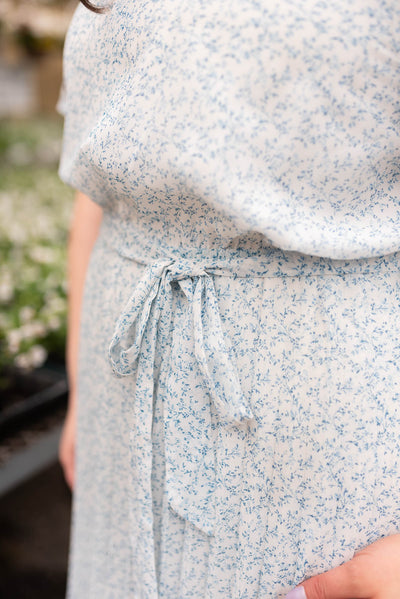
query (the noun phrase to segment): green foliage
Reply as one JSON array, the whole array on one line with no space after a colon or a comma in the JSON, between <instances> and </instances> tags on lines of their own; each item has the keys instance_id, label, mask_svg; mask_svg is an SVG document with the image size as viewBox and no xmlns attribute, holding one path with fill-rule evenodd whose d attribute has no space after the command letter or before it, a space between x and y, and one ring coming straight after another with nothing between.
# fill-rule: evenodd
<instances>
[{"instance_id":1,"label":"green foliage","mask_svg":"<svg viewBox=\"0 0 400 599\"><path fill-rule=\"evenodd\" d=\"M57 174L62 123L59 119L0 122L0 370L9 365L16 365L27 369L39 366L49 357L63 361L65 353L67 301L66 272L67 242L74 191L62 183Z\"/></svg>"}]
</instances>

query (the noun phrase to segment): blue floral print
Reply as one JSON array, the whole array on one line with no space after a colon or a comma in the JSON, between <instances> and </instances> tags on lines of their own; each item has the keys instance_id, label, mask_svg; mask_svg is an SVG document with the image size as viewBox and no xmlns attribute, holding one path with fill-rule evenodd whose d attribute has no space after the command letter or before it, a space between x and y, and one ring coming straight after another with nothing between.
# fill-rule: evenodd
<instances>
[{"instance_id":1,"label":"blue floral print","mask_svg":"<svg viewBox=\"0 0 400 599\"><path fill-rule=\"evenodd\" d=\"M115 0L107 14L97 15L78 5L69 29L64 52L64 81L57 109L66 117L59 176L103 207L103 220L89 263L82 306L78 372L78 430L67 599L280 599L301 580L349 560L356 550L385 535L400 531L400 385L400 242L399 163L400 9L394 1L363 0L239 1Z\"/></svg>"}]
</instances>

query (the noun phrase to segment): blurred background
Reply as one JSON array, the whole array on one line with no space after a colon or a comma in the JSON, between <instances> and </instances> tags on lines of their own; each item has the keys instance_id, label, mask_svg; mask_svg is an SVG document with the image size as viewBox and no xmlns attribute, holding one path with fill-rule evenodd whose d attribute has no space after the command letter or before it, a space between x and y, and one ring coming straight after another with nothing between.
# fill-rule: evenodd
<instances>
[{"instance_id":1,"label":"blurred background","mask_svg":"<svg viewBox=\"0 0 400 599\"><path fill-rule=\"evenodd\" d=\"M55 109L61 86L63 41L78 0L0 0L0 397L0 598L5 599L64 599L70 527L71 493L65 482L57 455L60 432L65 413L68 392L65 368L66 314L66 263L67 241L74 192L60 181L57 174L63 123Z\"/></svg>"}]
</instances>

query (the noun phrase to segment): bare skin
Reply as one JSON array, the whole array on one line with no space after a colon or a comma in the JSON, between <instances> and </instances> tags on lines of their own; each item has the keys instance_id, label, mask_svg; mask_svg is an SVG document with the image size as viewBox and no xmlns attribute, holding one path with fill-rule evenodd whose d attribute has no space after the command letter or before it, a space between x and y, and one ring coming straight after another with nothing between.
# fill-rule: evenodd
<instances>
[{"instance_id":1,"label":"bare skin","mask_svg":"<svg viewBox=\"0 0 400 599\"><path fill-rule=\"evenodd\" d=\"M373 543L356 553L353 559L340 566L329 571L309 579L302 584L302 589L298 588L287 596L288 599L400 599L400 534L395 534L381 539ZM397 488L392 491L397 493Z\"/></svg>"},{"instance_id":2,"label":"bare skin","mask_svg":"<svg viewBox=\"0 0 400 599\"><path fill-rule=\"evenodd\" d=\"M103 214L102 208L82 192L76 191L74 206L68 241L67 276L68 292L68 309L66 359L66 363L69 387L68 407L59 444L58 456L63 470L66 481L72 491L74 485L74 465L77 397L77 367L81 309L84 285L88 264L93 246L97 238Z\"/></svg>"}]
</instances>

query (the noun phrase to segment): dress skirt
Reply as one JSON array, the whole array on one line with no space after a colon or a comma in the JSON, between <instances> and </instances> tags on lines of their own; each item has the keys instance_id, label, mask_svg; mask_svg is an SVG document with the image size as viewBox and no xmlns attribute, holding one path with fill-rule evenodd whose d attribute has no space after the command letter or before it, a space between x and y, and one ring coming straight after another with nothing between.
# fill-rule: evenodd
<instances>
[{"instance_id":1,"label":"dress skirt","mask_svg":"<svg viewBox=\"0 0 400 599\"><path fill-rule=\"evenodd\" d=\"M400 253L357 260L335 260L285 251L268 245L255 233L226 249L159 247L154 240L129 237L129 226L106 212L91 256L84 291L79 352L76 466L67 593L67 599L280 599L305 578L334 567L353 557L354 552L383 536L400 532Z\"/></svg>"}]
</instances>

